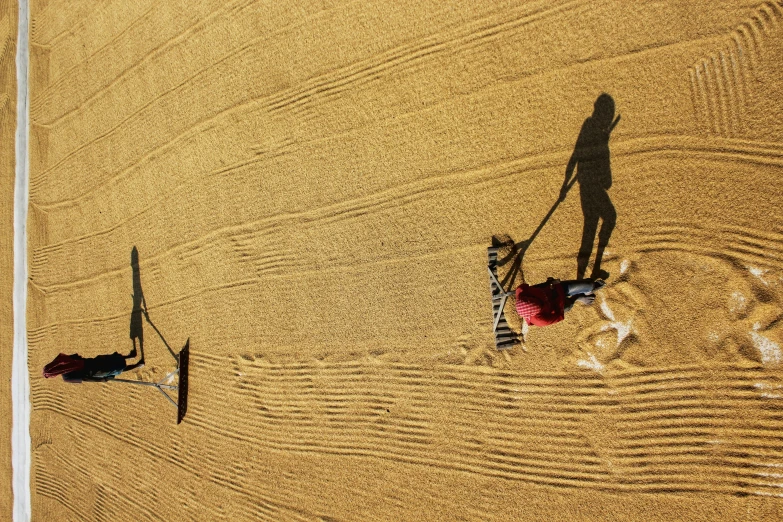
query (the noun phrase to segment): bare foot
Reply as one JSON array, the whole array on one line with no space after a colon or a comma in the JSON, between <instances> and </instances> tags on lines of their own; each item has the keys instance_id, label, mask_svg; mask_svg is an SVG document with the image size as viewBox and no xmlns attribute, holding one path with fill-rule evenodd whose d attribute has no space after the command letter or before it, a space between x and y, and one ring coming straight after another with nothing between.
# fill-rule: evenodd
<instances>
[{"instance_id":1,"label":"bare foot","mask_svg":"<svg viewBox=\"0 0 783 522\"><path fill-rule=\"evenodd\" d=\"M587 295L584 295L577 298L577 301L583 304L587 305L591 305L593 304L595 300L595 296L591 294Z\"/></svg>"}]
</instances>

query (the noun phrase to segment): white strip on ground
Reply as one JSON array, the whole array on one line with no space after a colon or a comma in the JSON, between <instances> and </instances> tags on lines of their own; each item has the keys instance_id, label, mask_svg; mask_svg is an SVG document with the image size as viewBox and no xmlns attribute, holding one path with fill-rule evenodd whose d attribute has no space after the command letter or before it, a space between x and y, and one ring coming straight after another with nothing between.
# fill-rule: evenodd
<instances>
[{"instance_id":1,"label":"white strip on ground","mask_svg":"<svg viewBox=\"0 0 783 522\"><path fill-rule=\"evenodd\" d=\"M29 177L28 150L29 123L28 114L29 14L28 0L19 0L18 38L16 63L17 79L17 124L15 146L16 172L14 214L14 286L13 293L14 339L11 387L13 418L12 430L13 522L29 522L31 518L31 494L30 489L31 467L31 442L29 433L30 419L30 392L27 360L28 356L26 328L27 293L27 238L26 229L28 210L28 181Z\"/></svg>"}]
</instances>

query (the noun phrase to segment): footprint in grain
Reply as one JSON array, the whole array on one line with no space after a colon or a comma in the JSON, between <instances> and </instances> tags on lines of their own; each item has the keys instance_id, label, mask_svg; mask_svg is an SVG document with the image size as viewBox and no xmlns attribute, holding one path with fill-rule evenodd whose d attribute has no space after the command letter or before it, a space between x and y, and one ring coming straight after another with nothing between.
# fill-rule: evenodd
<instances>
[{"instance_id":1,"label":"footprint in grain","mask_svg":"<svg viewBox=\"0 0 783 522\"><path fill-rule=\"evenodd\" d=\"M729 357L766 366L776 366L783 363L783 352L780 347L783 340L783 308L781 304L781 294L783 275L778 271L751 266L734 266L727 284L729 290L726 298L727 322L710 333L710 338L719 352Z\"/></svg>"},{"instance_id":2,"label":"footprint in grain","mask_svg":"<svg viewBox=\"0 0 783 522\"><path fill-rule=\"evenodd\" d=\"M643 292L636 287L632 281L637 264L629 259L622 259L619 264L619 276L616 283L611 283L598 294L594 309L598 316L597 320L581 330L576 340L579 349L575 355L568 358L568 367L574 364L581 368L601 372L610 364L625 366L626 362L622 360L624 353L630 348L639 344L649 327L644 315L647 305L647 300Z\"/></svg>"}]
</instances>

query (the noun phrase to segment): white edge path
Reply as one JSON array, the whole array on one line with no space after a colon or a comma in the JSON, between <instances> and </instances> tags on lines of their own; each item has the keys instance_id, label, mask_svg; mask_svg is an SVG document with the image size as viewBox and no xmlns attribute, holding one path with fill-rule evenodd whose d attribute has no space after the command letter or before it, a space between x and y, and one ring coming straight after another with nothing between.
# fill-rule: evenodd
<instances>
[{"instance_id":1,"label":"white edge path","mask_svg":"<svg viewBox=\"0 0 783 522\"><path fill-rule=\"evenodd\" d=\"M30 389L27 360L28 356L26 328L27 293L27 235L29 159L28 147L29 125L28 91L29 41L29 9L28 0L19 0L18 36L16 64L17 78L17 123L15 145L15 182L14 223L14 279L13 298L14 336L11 389L13 416L12 426L13 522L29 522L31 518L31 496L30 487L31 471L30 406Z\"/></svg>"}]
</instances>

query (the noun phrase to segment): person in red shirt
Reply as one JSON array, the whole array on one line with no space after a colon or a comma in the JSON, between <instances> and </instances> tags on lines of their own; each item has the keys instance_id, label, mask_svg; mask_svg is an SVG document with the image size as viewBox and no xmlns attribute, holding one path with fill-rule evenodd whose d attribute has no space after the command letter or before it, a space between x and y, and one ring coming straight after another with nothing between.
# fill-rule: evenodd
<instances>
[{"instance_id":1,"label":"person in red shirt","mask_svg":"<svg viewBox=\"0 0 783 522\"><path fill-rule=\"evenodd\" d=\"M604 286L605 282L600 279L591 279L567 281L563 282L550 277L546 282L531 286L523 283L516 289L516 309L518 314L529 324L537 326L546 326L562 321L566 311L570 310L577 301L589 305L593 303L595 298L594 292Z\"/></svg>"}]
</instances>

